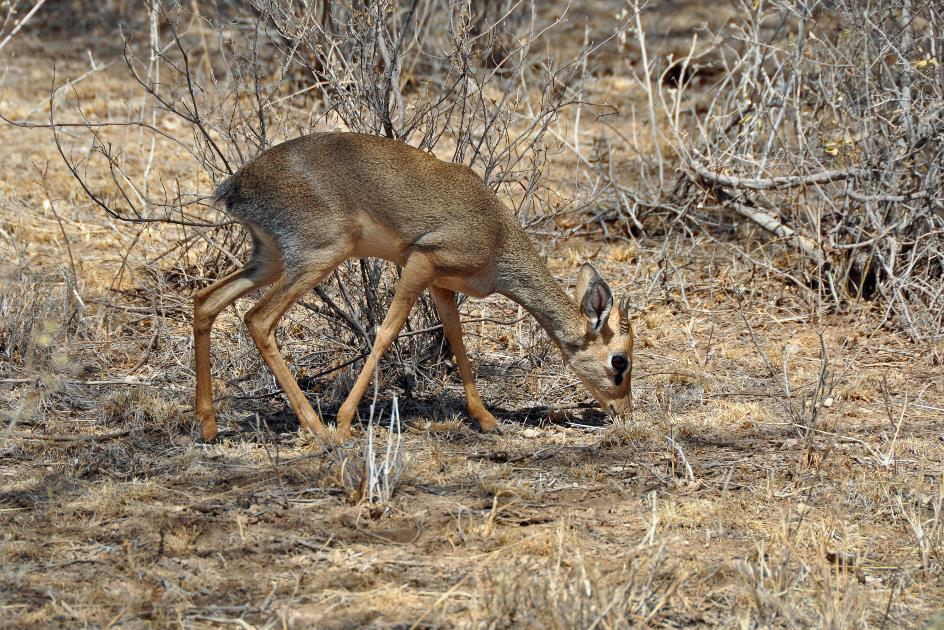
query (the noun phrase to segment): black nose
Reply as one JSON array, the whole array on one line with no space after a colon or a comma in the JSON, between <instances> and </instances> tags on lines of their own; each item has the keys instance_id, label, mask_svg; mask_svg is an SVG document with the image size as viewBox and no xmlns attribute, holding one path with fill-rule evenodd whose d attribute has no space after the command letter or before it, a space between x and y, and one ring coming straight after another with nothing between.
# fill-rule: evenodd
<instances>
[{"instance_id":1,"label":"black nose","mask_svg":"<svg viewBox=\"0 0 944 630\"><path fill-rule=\"evenodd\" d=\"M616 355L611 358L611 364L613 368L620 372L624 371L628 364L627 358L621 355Z\"/></svg>"}]
</instances>

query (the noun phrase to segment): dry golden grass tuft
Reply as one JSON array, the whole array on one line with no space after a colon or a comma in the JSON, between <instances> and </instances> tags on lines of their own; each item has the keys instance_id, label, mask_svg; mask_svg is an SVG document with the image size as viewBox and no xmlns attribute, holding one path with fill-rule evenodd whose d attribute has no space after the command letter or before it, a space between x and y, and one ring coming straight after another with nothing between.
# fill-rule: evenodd
<instances>
[{"instance_id":1,"label":"dry golden grass tuft","mask_svg":"<svg viewBox=\"0 0 944 630\"><path fill-rule=\"evenodd\" d=\"M101 401L101 425L111 428L123 428L135 432L161 430L172 436L184 433L190 433L193 424L189 407L180 404L180 401L170 401L161 393L145 387L120 387L105 395Z\"/></svg>"},{"instance_id":2,"label":"dry golden grass tuft","mask_svg":"<svg viewBox=\"0 0 944 630\"><path fill-rule=\"evenodd\" d=\"M500 562L486 570L479 580L479 588L490 593L481 611L472 612L473 626L477 622L486 627L556 628L628 628L661 623L670 600L687 579L684 569L670 564L665 543L641 542L606 562L606 566L587 560L581 546L581 536L560 523L556 540L551 541L553 552L550 556L527 561Z\"/></svg>"}]
</instances>

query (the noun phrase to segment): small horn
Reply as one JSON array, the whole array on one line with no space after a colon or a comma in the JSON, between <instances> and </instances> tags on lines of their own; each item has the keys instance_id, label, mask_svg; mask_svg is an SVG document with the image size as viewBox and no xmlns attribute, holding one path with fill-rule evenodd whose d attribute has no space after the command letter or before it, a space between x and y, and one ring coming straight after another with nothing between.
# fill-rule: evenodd
<instances>
[{"instance_id":1,"label":"small horn","mask_svg":"<svg viewBox=\"0 0 944 630\"><path fill-rule=\"evenodd\" d=\"M631 334L630 322L629 319L629 297L624 295L620 301L619 307L620 319L620 334L627 335Z\"/></svg>"}]
</instances>

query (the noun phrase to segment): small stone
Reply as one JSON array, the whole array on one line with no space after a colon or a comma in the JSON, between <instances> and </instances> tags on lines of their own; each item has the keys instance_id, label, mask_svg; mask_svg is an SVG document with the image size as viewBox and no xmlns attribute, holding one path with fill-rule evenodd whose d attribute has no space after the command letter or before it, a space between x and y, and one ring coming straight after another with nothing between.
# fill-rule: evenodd
<instances>
[{"instance_id":1,"label":"small stone","mask_svg":"<svg viewBox=\"0 0 944 630\"><path fill-rule=\"evenodd\" d=\"M834 401L835 400L831 397L827 397L827 398L823 400L822 405L825 408L829 408L833 405Z\"/></svg>"},{"instance_id":2,"label":"small stone","mask_svg":"<svg viewBox=\"0 0 944 630\"><path fill-rule=\"evenodd\" d=\"M523 433L523 437L531 439L536 438L540 436L542 432L537 429L531 428L527 428Z\"/></svg>"},{"instance_id":3,"label":"small stone","mask_svg":"<svg viewBox=\"0 0 944 630\"><path fill-rule=\"evenodd\" d=\"M172 438L172 442L179 447L188 447L192 445L193 441L190 436L186 435L177 435Z\"/></svg>"}]
</instances>

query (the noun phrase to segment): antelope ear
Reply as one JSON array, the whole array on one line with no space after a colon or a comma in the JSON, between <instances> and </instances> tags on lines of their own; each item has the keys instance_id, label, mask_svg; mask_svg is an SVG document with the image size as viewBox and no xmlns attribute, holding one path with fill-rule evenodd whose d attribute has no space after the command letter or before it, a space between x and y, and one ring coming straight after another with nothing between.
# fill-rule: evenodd
<instances>
[{"instance_id":1,"label":"antelope ear","mask_svg":"<svg viewBox=\"0 0 944 630\"><path fill-rule=\"evenodd\" d=\"M582 312L588 321L589 329L593 334L598 333L606 322L613 304L612 292L607 284L592 265L585 263L582 267L578 275L576 291L576 296Z\"/></svg>"},{"instance_id":2,"label":"antelope ear","mask_svg":"<svg viewBox=\"0 0 944 630\"><path fill-rule=\"evenodd\" d=\"M578 303L581 302L584 294L589 287L594 281L603 282L602 278L592 264L588 263L584 263L579 270L575 290L575 297Z\"/></svg>"}]
</instances>

